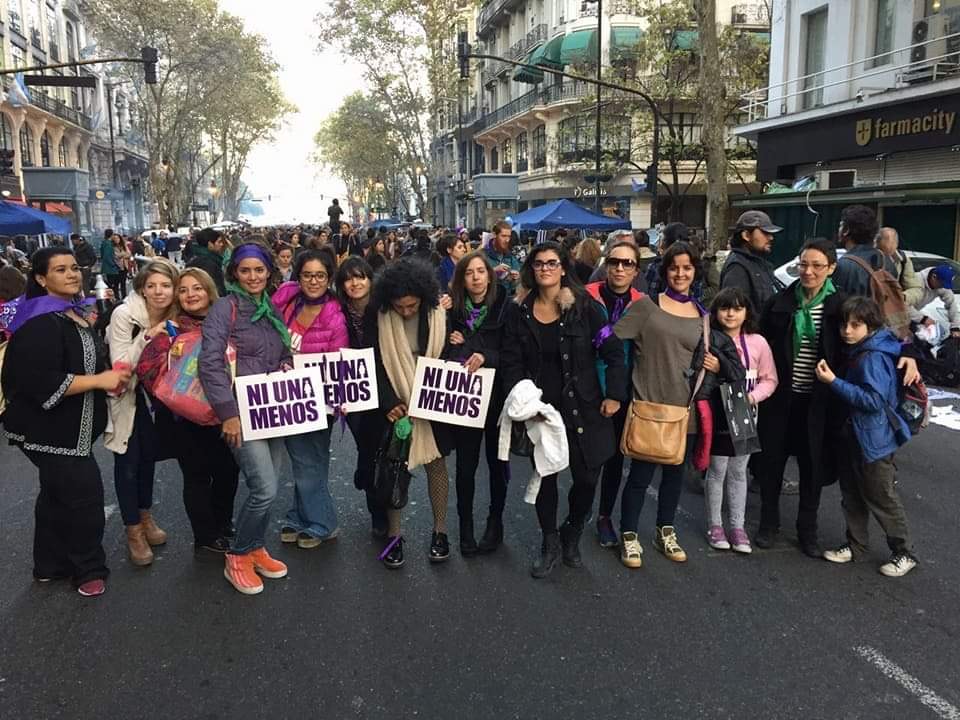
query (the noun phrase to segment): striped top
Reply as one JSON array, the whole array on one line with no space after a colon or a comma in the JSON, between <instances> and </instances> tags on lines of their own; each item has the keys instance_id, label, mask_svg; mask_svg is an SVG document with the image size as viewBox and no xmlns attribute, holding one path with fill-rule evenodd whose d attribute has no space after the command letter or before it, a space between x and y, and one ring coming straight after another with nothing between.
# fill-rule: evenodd
<instances>
[{"instance_id":1,"label":"striped top","mask_svg":"<svg viewBox=\"0 0 960 720\"><path fill-rule=\"evenodd\" d=\"M802 340L798 355L794 358L792 378L792 391L809 395L812 391L815 380L815 368L820 358L818 357L819 339L822 325L823 303L809 310L816 328L816 338L812 340L806 338Z\"/></svg>"}]
</instances>

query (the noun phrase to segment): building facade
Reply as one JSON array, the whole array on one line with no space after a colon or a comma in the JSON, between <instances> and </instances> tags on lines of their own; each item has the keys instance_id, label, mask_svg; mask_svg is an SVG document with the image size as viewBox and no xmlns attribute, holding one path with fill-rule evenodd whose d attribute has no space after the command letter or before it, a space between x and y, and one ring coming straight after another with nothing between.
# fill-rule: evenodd
<instances>
[{"instance_id":1,"label":"building facade","mask_svg":"<svg viewBox=\"0 0 960 720\"><path fill-rule=\"evenodd\" d=\"M649 141L641 142L640 134L651 134L649 109L634 117L601 113L604 168L598 205L594 180L595 144L594 85L489 59L471 62L471 78L462 82L461 99L444 98L437 113L440 130L432 143L434 222L446 224L488 225L501 217L562 198L631 220L635 228L649 227L653 218L666 219L667 198L663 192L654 214L650 194L638 190L650 161ZM636 71L636 47L647 24L634 0L607 0L598 19L597 4L578 0L489 0L473 11L466 25L473 52L594 77L598 42L605 76L611 68L629 74ZM687 190L682 220L697 228L705 225L705 167L693 160L678 163L678 183ZM769 23L763 2L738 2L718 1L718 21L740 25L746 31L765 31ZM676 108L690 143L699 142L699 114L693 103ZM753 162L743 162L738 168L743 183L753 182ZM695 28L676 33L692 44L696 42ZM731 183L731 192L743 191L742 186ZM604 90L604 100L616 93ZM667 166L661 157L660 174ZM731 143L742 142L731 133Z\"/></svg>"},{"instance_id":2,"label":"building facade","mask_svg":"<svg viewBox=\"0 0 960 720\"><path fill-rule=\"evenodd\" d=\"M151 213L144 194L148 172L147 157L142 138L136 128L137 120L120 83L110 83L101 66L50 70L47 74L95 77L96 88L29 86L30 102L21 105L10 95L14 74L3 75L4 100L0 106L0 142L3 148L14 150L14 175L0 178L0 191L7 200L26 203L70 219L76 231L91 234L110 226L129 231L150 226ZM60 63L96 57L96 42L88 35L78 3L73 0L1 0L0 5L0 58L6 70ZM115 142L110 142L111 120Z\"/></svg>"},{"instance_id":3,"label":"building facade","mask_svg":"<svg viewBox=\"0 0 960 720\"><path fill-rule=\"evenodd\" d=\"M747 96L743 102L750 121L736 131L758 144L758 179L788 186L803 178L816 183L816 190L772 195L740 202L766 209L787 232L778 237L778 257L792 255L805 237L834 235L843 206L860 202L876 209L882 224L898 228L903 248L957 257L960 232L960 0L776 0L773 5L769 86Z\"/></svg>"}]
</instances>

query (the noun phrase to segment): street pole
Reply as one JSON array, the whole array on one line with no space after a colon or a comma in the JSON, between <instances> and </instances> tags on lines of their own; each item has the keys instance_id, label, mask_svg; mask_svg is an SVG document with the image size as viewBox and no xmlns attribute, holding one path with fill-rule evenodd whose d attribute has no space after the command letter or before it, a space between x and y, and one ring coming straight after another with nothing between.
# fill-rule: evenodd
<instances>
[{"instance_id":1,"label":"street pole","mask_svg":"<svg viewBox=\"0 0 960 720\"><path fill-rule=\"evenodd\" d=\"M466 148L461 157L462 133L463 128L462 105L462 80L458 79L457 84L457 146L456 146L458 174L454 207L455 209L455 217L453 225L453 229L455 230L460 218L459 210L460 204L460 198L463 193L465 176L464 167L466 164Z\"/></svg>"},{"instance_id":2,"label":"street pole","mask_svg":"<svg viewBox=\"0 0 960 720\"><path fill-rule=\"evenodd\" d=\"M117 163L116 159L113 114L112 108L113 104L112 96L113 84L106 83L109 130L112 174L113 189L115 190L119 187L118 182Z\"/></svg>"},{"instance_id":3,"label":"street pole","mask_svg":"<svg viewBox=\"0 0 960 720\"><path fill-rule=\"evenodd\" d=\"M595 140L595 213L601 213L600 183L601 149L601 91L602 87L599 83L602 78L602 0L597 0L597 58L596 78L598 82L596 89L596 117Z\"/></svg>"}]
</instances>

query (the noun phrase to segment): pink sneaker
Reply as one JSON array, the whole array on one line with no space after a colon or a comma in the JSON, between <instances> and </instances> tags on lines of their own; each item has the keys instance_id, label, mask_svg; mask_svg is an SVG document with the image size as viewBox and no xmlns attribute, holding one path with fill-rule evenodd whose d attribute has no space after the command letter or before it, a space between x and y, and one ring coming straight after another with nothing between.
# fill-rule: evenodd
<instances>
[{"instance_id":1,"label":"pink sneaker","mask_svg":"<svg viewBox=\"0 0 960 720\"><path fill-rule=\"evenodd\" d=\"M708 542L712 548L720 550L727 550L731 547L728 541L722 526L710 526L707 536Z\"/></svg>"},{"instance_id":2,"label":"pink sneaker","mask_svg":"<svg viewBox=\"0 0 960 720\"><path fill-rule=\"evenodd\" d=\"M732 528L730 534L730 538L732 545L732 549L736 552L747 554L752 553L752 548L748 537L743 528Z\"/></svg>"},{"instance_id":3,"label":"pink sneaker","mask_svg":"<svg viewBox=\"0 0 960 720\"><path fill-rule=\"evenodd\" d=\"M77 589L77 591L81 596L88 597L95 597L104 594L105 590L105 583L103 579L94 579L81 584Z\"/></svg>"}]
</instances>

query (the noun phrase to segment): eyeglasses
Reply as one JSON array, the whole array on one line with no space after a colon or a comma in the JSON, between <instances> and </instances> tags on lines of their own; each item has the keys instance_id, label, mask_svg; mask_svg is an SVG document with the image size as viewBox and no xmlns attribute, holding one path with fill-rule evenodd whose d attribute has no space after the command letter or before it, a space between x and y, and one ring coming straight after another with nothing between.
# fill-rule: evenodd
<instances>
[{"instance_id":1,"label":"eyeglasses","mask_svg":"<svg viewBox=\"0 0 960 720\"><path fill-rule=\"evenodd\" d=\"M322 272L314 273L307 273L305 272L300 274L300 280L307 282L324 282L328 281L328 275Z\"/></svg>"},{"instance_id":2,"label":"eyeglasses","mask_svg":"<svg viewBox=\"0 0 960 720\"><path fill-rule=\"evenodd\" d=\"M533 269L538 271L545 270L553 271L559 269L561 266L561 261L556 259L546 260L547 261L537 260L533 260L532 265Z\"/></svg>"},{"instance_id":3,"label":"eyeglasses","mask_svg":"<svg viewBox=\"0 0 960 720\"><path fill-rule=\"evenodd\" d=\"M818 273L826 270L829 266L829 264L819 263L812 263L802 262L798 264L799 271L811 270Z\"/></svg>"},{"instance_id":4,"label":"eyeglasses","mask_svg":"<svg viewBox=\"0 0 960 720\"><path fill-rule=\"evenodd\" d=\"M622 267L626 269L634 269L637 265L636 261L632 259L616 258L608 258L606 262L610 267Z\"/></svg>"}]
</instances>

